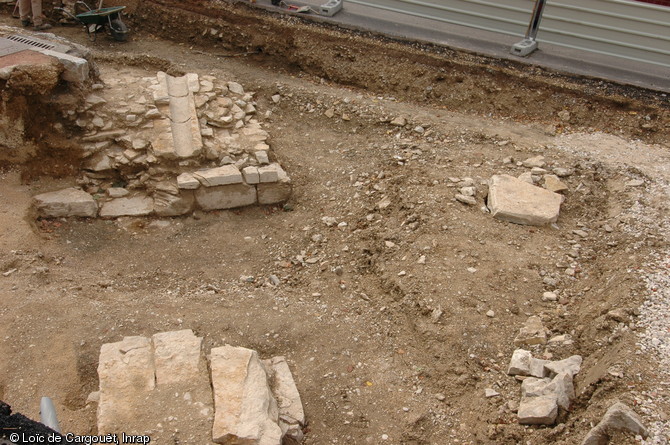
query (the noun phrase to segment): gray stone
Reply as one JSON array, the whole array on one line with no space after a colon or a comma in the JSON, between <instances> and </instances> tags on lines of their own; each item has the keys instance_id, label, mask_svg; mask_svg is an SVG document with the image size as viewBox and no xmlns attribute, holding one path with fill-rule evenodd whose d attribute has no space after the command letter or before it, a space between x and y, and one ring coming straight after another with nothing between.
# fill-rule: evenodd
<instances>
[{"instance_id":1,"label":"gray stone","mask_svg":"<svg viewBox=\"0 0 670 445\"><path fill-rule=\"evenodd\" d=\"M548 190L557 193L569 190L568 189L568 186L559 179L558 176L549 174L543 176L544 180L544 187Z\"/></svg>"},{"instance_id":2,"label":"gray stone","mask_svg":"<svg viewBox=\"0 0 670 445\"><path fill-rule=\"evenodd\" d=\"M575 397L572 375L563 373L555 376L553 379L545 378L541 379L539 378L529 377L522 382L522 401L529 398L548 396L555 396L557 405L564 410L569 410L570 403Z\"/></svg>"},{"instance_id":3,"label":"gray stone","mask_svg":"<svg viewBox=\"0 0 670 445\"><path fill-rule=\"evenodd\" d=\"M275 182L279 181L281 166L280 168L279 164L274 163L274 164L269 165L258 168L259 178L260 176L260 182L263 183Z\"/></svg>"},{"instance_id":4,"label":"gray stone","mask_svg":"<svg viewBox=\"0 0 670 445\"><path fill-rule=\"evenodd\" d=\"M121 187L110 187L110 188L106 190L107 194L110 198L119 198L127 196L130 192L126 189Z\"/></svg>"},{"instance_id":5,"label":"gray stone","mask_svg":"<svg viewBox=\"0 0 670 445\"><path fill-rule=\"evenodd\" d=\"M524 398L520 402L517 414L519 423L527 425L554 425L558 414L558 408L557 399L555 394L548 394L544 396Z\"/></svg>"},{"instance_id":6,"label":"gray stone","mask_svg":"<svg viewBox=\"0 0 670 445\"><path fill-rule=\"evenodd\" d=\"M244 181L248 184L258 184L260 181L260 176L257 167L250 166L248 167L243 168L242 172L244 179Z\"/></svg>"},{"instance_id":7,"label":"gray stone","mask_svg":"<svg viewBox=\"0 0 670 445\"><path fill-rule=\"evenodd\" d=\"M389 123L392 125L400 127L404 127L407 123L407 121L404 117L400 116L395 118Z\"/></svg>"},{"instance_id":8,"label":"gray stone","mask_svg":"<svg viewBox=\"0 0 670 445\"><path fill-rule=\"evenodd\" d=\"M244 95L245 93L244 89L243 88L239 83L230 81L232 82L227 82L228 89L231 93L239 95Z\"/></svg>"},{"instance_id":9,"label":"gray stone","mask_svg":"<svg viewBox=\"0 0 670 445\"><path fill-rule=\"evenodd\" d=\"M254 153L254 155L257 159L258 163L262 165L269 164L269 159L267 151L259 150Z\"/></svg>"},{"instance_id":10,"label":"gray stone","mask_svg":"<svg viewBox=\"0 0 670 445\"><path fill-rule=\"evenodd\" d=\"M255 351L226 345L222 347L212 349L210 359L211 379L214 392L215 416L212 431L212 438L215 443L224 444L236 444L281 445L282 432L278 424L279 414L277 403L272 395L266 370Z\"/></svg>"},{"instance_id":11,"label":"gray stone","mask_svg":"<svg viewBox=\"0 0 670 445\"><path fill-rule=\"evenodd\" d=\"M489 186L488 205L494 218L519 224L532 225L545 225L555 222L558 218L562 199L561 195L546 190L529 184L516 178L506 175L496 175L491 178Z\"/></svg>"},{"instance_id":12,"label":"gray stone","mask_svg":"<svg viewBox=\"0 0 670 445\"><path fill-rule=\"evenodd\" d=\"M82 83L89 79L89 65L87 60L57 51L46 49L40 49L39 51L49 56L54 57L63 65L64 70L61 76L67 82Z\"/></svg>"},{"instance_id":13,"label":"gray stone","mask_svg":"<svg viewBox=\"0 0 670 445\"><path fill-rule=\"evenodd\" d=\"M573 173L572 169L557 167L552 170L554 174L560 178L565 177L571 176Z\"/></svg>"},{"instance_id":14,"label":"gray stone","mask_svg":"<svg viewBox=\"0 0 670 445\"><path fill-rule=\"evenodd\" d=\"M507 373L510 375L517 375L526 376L530 375L530 365L532 358L531 352L523 349L516 349L513 353L508 369Z\"/></svg>"},{"instance_id":15,"label":"gray stone","mask_svg":"<svg viewBox=\"0 0 670 445\"><path fill-rule=\"evenodd\" d=\"M70 216L87 217L95 217L98 211L98 207L96 202L91 195L81 190L74 188L69 188L63 190L52 192L44 193L33 197L33 204L39 216L46 217L66 217Z\"/></svg>"},{"instance_id":16,"label":"gray stone","mask_svg":"<svg viewBox=\"0 0 670 445\"><path fill-rule=\"evenodd\" d=\"M211 187L232 184L238 184L243 182L243 178L241 173L235 165L224 165L224 166L198 171L193 173L193 176L201 182L206 187Z\"/></svg>"},{"instance_id":17,"label":"gray stone","mask_svg":"<svg viewBox=\"0 0 670 445\"><path fill-rule=\"evenodd\" d=\"M468 196L461 194L455 194L455 199L459 202L472 206L477 204L477 203L476 199L472 196Z\"/></svg>"},{"instance_id":18,"label":"gray stone","mask_svg":"<svg viewBox=\"0 0 670 445\"><path fill-rule=\"evenodd\" d=\"M207 211L212 210L217 210L241 207L254 204L257 200L257 196L256 187L242 183L240 184L234 184L212 187L202 187L195 191L195 198L198 205L202 209Z\"/></svg>"},{"instance_id":19,"label":"gray stone","mask_svg":"<svg viewBox=\"0 0 670 445\"><path fill-rule=\"evenodd\" d=\"M546 165L544 156L538 155L539 156L532 157L525 160L522 163L523 166L529 168L537 167L541 168L545 166Z\"/></svg>"},{"instance_id":20,"label":"gray stone","mask_svg":"<svg viewBox=\"0 0 670 445\"><path fill-rule=\"evenodd\" d=\"M586 436L580 445L607 445L612 434L618 431L630 432L635 435L639 435L645 438L649 436L649 432L642 422L639 416L630 408L621 402L617 402L608 409L603 418Z\"/></svg>"},{"instance_id":21,"label":"gray stone","mask_svg":"<svg viewBox=\"0 0 670 445\"><path fill-rule=\"evenodd\" d=\"M551 361L536 358L532 358L530 362L530 371L529 375L539 378L543 378L548 376L549 372L545 368L546 363L547 365Z\"/></svg>"},{"instance_id":22,"label":"gray stone","mask_svg":"<svg viewBox=\"0 0 670 445\"><path fill-rule=\"evenodd\" d=\"M520 330L514 341L515 346L533 345L546 344L547 340L546 333L546 329L543 325L540 318L536 316L533 316L528 318L524 325Z\"/></svg>"},{"instance_id":23,"label":"gray stone","mask_svg":"<svg viewBox=\"0 0 670 445\"><path fill-rule=\"evenodd\" d=\"M110 170L113 168L112 162L111 158L104 153L100 152L95 154L88 159L84 165L85 169L90 171L99 172Z\"/></svg>"},{"instance_id":24,"label":"gray stone","mask_svg":"<svg viewBox=\"0 0 670 445\"><path fill-rule=\"evenodd\" d=\"M545 364L545 368L553 375L564 373L568 374L574 377L580 370L582 362L582 357L578 355L574 355L566 359L558 361L553 361L547 364Z\"/></svg>"},{"instance_id":25,"label":"gray stone","mask_svg":"<svg viewBox=\"0 0 670 445\"><path fill-rule=\"evenodd\" d=\"M151 214L154 209L154 203L152 198L144 195L138 195L130 198L126 197L113 199L104 203L103 204L100 210L100 216L103 217L113 218L123 216L145 216Z\"/></svg>"},{"instance_id":26,"label":"gray stone","mask_svg":"<svg viewBox=\"0 0 670 445\"><path fill-rule=\"evenodd\" d=\"M180 216L191 212L194 208L195 199L193 191L188 190L183 190L177 195L172 194L165 191L158 191L153 195L154 201L154 210L157 216Z\"/></svg>"},{"instance_id":27,"label":"gray stone","mask_svg":"<svg viewBox=\"0 0 670 445\"><path fill-rule=\"evenodd\" d=\"M192 190L196 189L200 187L200 182L192 174L188 173L181 173L177 178L178 189Z\"/></svg>"}]
</instances>

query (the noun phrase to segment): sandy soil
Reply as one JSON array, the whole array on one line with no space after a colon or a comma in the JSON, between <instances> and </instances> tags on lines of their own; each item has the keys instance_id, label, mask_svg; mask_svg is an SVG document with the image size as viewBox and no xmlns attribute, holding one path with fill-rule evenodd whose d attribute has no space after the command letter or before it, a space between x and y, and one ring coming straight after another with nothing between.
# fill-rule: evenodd
<instances>
[{"instance_id":1,"label":"sandy soil","mask_svg":"<svg viewBox=\"0 0 670 445\"><path fill-rule=\"evenodd\" d=\"M33 166L7 168L0 176L0 273L17 270L0 278L0 399L36 419L41 395L54 398L64 430L82 434L95 432L95 404L85 402L89 393L97 389L97 357L101 345L129 335L151 335L160 331L189 328L205 338L206 349L226 343L257 349L262 356L287 355L309 418L305 443L504 444L578 443L616 398L635 407L635 394L656 392L658 402L646 419L667 420L669 394L657 392L663 378L647 355L636 353L636 318L647 291L640 277L648 259L668 248L659 226L667 214L668 112L656 93L496 64L464 53L445 66L445 56L422 48L260 14L261 25L302 27L288 38L252 36L249 9L223 6L204 17L162 8L161 2L146 2L135 14L132 40L122 46L104 38L93 44L103 78L119 70L146 77L163 68L175 73L193 71L240 82L256 96L274 151L295 182L294 195L288 207L257 207L171 219L67 220L35 221L28 217L31 195L72 183L72 179L30 174ZM539 315L552 335L571 334L575 343L536 350L545 357L585 356L574 408L554 429L518 426L512 409L520 397L519 383L505 373L516 333L529 315ZM498 222L483 210L484 182L495 173L518 175L528 170L515 163L542 153L550 166L573 169L557 227L535 228ZM455 201L455 177L474 179L479 204L471 208ZM201 33L214 23L231 36L214 45ZM56 28L55 33L85 43L79 28ZM260 47L263 53L244 57L212 57L210 53L230 55ZM606 314L614 308L624 309L626 320L618 323ZM540 300L547 289L558 293L558 303ZM328 228L321 219L328 216L347 224ZM401 128L389 124L397 116L407 117L409 124ZM501 396L485 399L485 388L495 388ZM643 187L626 186L631 179L644 179ZM280 278L278 287L268 283L271 273ZM635 443L631 437L618 437L616 443ZM192 11L202 11L200 2L190 2ZM278 105L269 98L276 93L283 97ZM353 43L332 52L343 40ZM378 204L386 198L391 203L382 210ZM585 229L586 238L572 232Z\"/></svg>"}]
</instances>

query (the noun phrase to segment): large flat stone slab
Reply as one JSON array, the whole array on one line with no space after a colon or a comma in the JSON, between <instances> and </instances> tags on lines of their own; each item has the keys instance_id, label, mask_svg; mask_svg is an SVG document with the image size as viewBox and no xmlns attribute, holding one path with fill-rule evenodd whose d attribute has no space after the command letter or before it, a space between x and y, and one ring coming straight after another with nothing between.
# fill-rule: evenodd
<instances>
[{"instance_id":1,"label":"large flat stone slab","mask_svg":"<svg viewBox=\"0 0 670 445\"><path fill-rule=\"evenodd\" d=\"M228 345L212 349L210 359L211 374L215 405L215 416L212 431L212 440L218 444L281 445L282 432L278 424L279 413L277 404L271 393L266 370L255 351Z\"/></svg>"},{"instance_id":2,"label":"large flat stone slab","mask_svg":"<svg viewBox=\"0 0 670 445\"><path fill-rule=\"evenodd\" d=\"M243 183L243 178L242 174L236 166L232 165L224 165L224 166L208 169L200 170L193 173L193 176L201 182L206 187L212 187L216 186Z\"/></svg>"},{"instance_id":3,"label":"large flat stone slab","mask_svg":"<svg viewBox=\"0 0 670 445\"><path fill-rule=\"evenodd\" d=\"M136 424L135 420L141 413L141 409L136 402L147 398L155 386L155 374L152 345L149 339L144 337L125 337L121 342L105 344L101 347L98 369L100 385L100 399L98 407L98 430L100 434L114 433L121 431L131 431L128 427Z\"/></svg>"},{"instance_id":4,"label":"large flat stone slab","mask_svg":"<svg viewBox=\"0 0 670 445\"><path fill-rule=\"evenodd\" d=\"M74 188L68 188L62 190L40 194L33 197L34 204L39 216L46 217L67 217L71 216L86 217L96 217L98 210L97 204L91 195L81 190Z\"/></svg>"},{"instance_id":5,"label":"large flat stone slab","mask_svg":"<svg viewBox=\"0 0 670 445\"><path fill-rule=\"evenodd\" d=\"M154 193L154 210L157 216L178 216L186 214L190 212L194 209L194 204L195 200L193 192L190 190L182 190L178 195L174 195L167 192L161 191Z\"/></svg>"},{"instance_id":6,"label":"large flat stone slab","mask_svg":"<svg viewBox=\"0 0 670 445\"><path fill-rule=\"evenodd\" d=\"M130 198L126 197L114 199L106 202L102 205L100 212L100 217L107 217L111 218L123 216L145 216L151 214L154 210L154 202L152 198L142 195L138 195Z\"/></svg>"},{"instance_id":7,"label":"large flat stone slab","mask_svg":"<svg viewBox=\"0 0 670 445\"><path fill-rule=\"evenodd\" d=\"M558 218L562 199L561 195L530 184L508 175L494 175L489 182L488 205L494 218L518 224L541 226L555 222Z\"/></svg>"},{"instance_id":8,"label":"large flat stone slab","mask_svg":"<svg viewBox=\"0 0 670 445\"><path fill-rule=\"evenodd\" d=\"M195 191L195 195L196 201L200 208L206 211L213 210L220 210L247 206L256 203L257 199L256 187L245 184L232 184L214 187L202 187Z\"/></svg>"}]
</instances>

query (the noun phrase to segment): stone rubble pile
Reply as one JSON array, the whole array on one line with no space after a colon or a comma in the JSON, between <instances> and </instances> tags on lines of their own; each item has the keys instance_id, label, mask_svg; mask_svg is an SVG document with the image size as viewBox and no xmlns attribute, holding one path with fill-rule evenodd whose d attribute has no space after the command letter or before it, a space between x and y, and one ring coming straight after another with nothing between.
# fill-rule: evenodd
<instances>
[{"instance_id":1,"label":"stone rubble pile","mask_svg":"<svg viewBox=\"0 0 670 445\"><path fill-rule=\"evenodd\" d=\"M202 351L202 339L189 330L156 333L152 338L140 337L125 337L121 342L102 345L98 369L100 384L98 415L98 429L100 434L124 432L151 436L152 442L161 443L198 443L280 445L283 440L302 441L305 418L300 397L286 360L282 356L260 361L256 351L228 345L212 349L210 358L211 382L205 357Z\"/></svg>"},{"instance_id":2,"label":"stone rubble pile","mask_svg":"<svg viewBox=\"0 0 670 445\"><path fill-rule=\"evenodd\" d=\"M80 109L64 114L87 132L83 137L84 169L78 184L84 191L77 193L71 189L36 196L34 202L38 215L44 217L83 216L112 218L122 216L175 216L187 214L197 208L204 210L220 210L257 204L273 204L285 202L291 195L291 180L278 162L273 161L274 156L268 143L269 136L256 118L256 104L252 93L246 92L237 82L221 82L212 76L190 73L178 78L159 71L156 77L107 79L106 86L97 84ZM115 100L117 96L127 100Z\"/></svg>"},{"instance_id":3,"label":"stone rubble pile","mask_svg":"<svg viewBox=\"0 0 670 445\"><path fill-rule=\"evenodd\" d=\"M519 423L526 424L553 425L559 414L559 410L569 411L571 402L575 396L573 381L574 376L581 370L582 356L575 355L561 361L552 361L534 358L529 350L517 349L512 356L507 373L522 379L521 391L522 395L517 414Z\"/></svg>"}]
</instances>

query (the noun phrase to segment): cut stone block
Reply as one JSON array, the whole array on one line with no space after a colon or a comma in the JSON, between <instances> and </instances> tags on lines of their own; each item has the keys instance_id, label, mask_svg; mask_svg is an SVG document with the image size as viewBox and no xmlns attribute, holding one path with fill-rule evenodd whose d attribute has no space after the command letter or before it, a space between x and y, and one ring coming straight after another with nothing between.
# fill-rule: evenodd
<instances>
[{"instance_id":1,"label":"cut stone block","mask_svg":"<svg viewBox=\"0 0 670 445\"><path fill-rule=\"evenodd\" d=\"M520 224L541 226L555 222L558 218L562 199L561 195L552 192L507 175L495 175L490 179L488 199L488 206L493 216L498 219L514 223Z\"/></svg>"},{"instance_id":2,"label":"cut stone block","mask_svg":"<svg viewBox=\"0 0 670 445\"><path fill-rule=\"evenodd\" d=\"M214 390L215 416L212 431L212 440L218 444L281 445L282 432L277 422L279 416L277 404L272 395L268 382L266 370L255 351L244 348L228 346L211 349L210 364L212 385Z\"/></svg>"},{"instance_id":3,"label":"cut stone block","mask_svg":"<svg viewBox=\"0 0 670 445\"><path fill-rule=\"evenodd\" d=\"M292 185L288 182L276 182L274 183L263 183L257 184L258 194L258 204L265 205L277 204L285 202L291 197L292 191Z\"/></svg>"},{"instance_id":4,"label":"cut stone block","mask_svg":"<svg viewBox=\"0 0 670 445\"><path fill-rule=\"evenodd\" d=\"M546 396L555 396L557 405L564 410L569 410L570 403L575 397L573 381L572 376L565 374L560 374L552 379L546 378L542 379L530 377L524 380L521 387L522 395L522 399Z\"/></svg>"},{"instance_id":5,"label":"cut stone block","mask_svg":"<svg viewBox=\"0 0 670 445\"><path fill-rule=\"evenodd\" d=\"M204 210L216 210L227 209L246 206L256 203L257 199L256 187L245 184L233 184L224 186L208 187L202 187L195 191L195 196L197 204Z\"/></svg>"},{"instance_id":6,"label":"cut stone block","mask_svg":"<svg viewBox=\"0 0 670 445\"><path fill-rule=\"evenodd\" d=\"M552 362L548 360L539 359L535 358L531 358L530 365L530 375L537 378L543 378L549 376L549 371L545 370L545 365Z\"/></svg>"},{"instance_id":7,"label":"cut stone block","mask_svg":"<svg viewBox=\"0 0 670 445\"><path fill-rule=\"evenodd\" d=\"M276 163L265 166L257 168L259 173L261 183L266 183L275 182L279 181L281 167Z\"/></svg>"},{"instance_id":8,"label":"cut stone block","mask_svg":"<svg viewBox=\"0 0 670 445\"><path fill-rule=\"evenodd\" d=\"M145 216L151 214L154 210L154 202L152 198L143 195L140 195L129 198L125 197L111 200L104 203L100 211L100 216L112 218L123 216Z\"/></svg>"},{"instance_id":9,"label":"cut stone block","mask_svg":"<svg viewBox=\"0 0 670 445\"><path fill-rule=\"evenodd\" d=\"M44 54L56 58L63 65L64 70L61 76L67 82L82 83L89 79L89 65L88 60L60 52L47 49L39 49Z\"/></svg>"},{"instance_id":10,"label":"cut stone block","mask_svg":"<svg viewBox=\"0 0 670 445\"><path fill-rule=\"evenodd\" d=\"M284 436L288 436L297 442L301 442L303 438L302 428L305 423L305 417L301 399L291 372L285 357L278 356L264 362L269 371L270 383L273 394L277 401L279 410L279 425Z\"/></svg>"},{"instance_id":11,"label":"cut stone block","mask_svg":"<svg viewBox=\"0 0 670 445\"><path fill-rule=\"evenodd\" d=\"M245 182L248 184L258 184L260 181L260 176L257 167L248 166L250 167L245 167L242 171L244 178Z\"/></svg>"},{"instance_id":12,"label":"cut stone block","mask_svg":"<svg viewBox=\"0 0 670 445\"><path fill-rule=\"evenodd\" d=\"M163 191L159 191L154 194L154 210L157 216L178 216L186 214L193 211L195 202L194 193L189 190L184 190L177 195L176 195Z\"/></svg>"},{"instance_id":13,"label":"cut stone block","mask_svg":"<svg viewBox=\"0 0 670 445\"><path fill-rule=\"evenodd\" d=\"M179 158L183 159L198 156L202 151L203 145L194 97L190 90L188 76L175 77L159 72L157 77L159 81L158 87L154 92L154 101L163 115L169 116L169 118L158 120L154 124L156 137L152 142L152 146L156 155L170 159Z\"/></svg>"},{"instance_id":14,"label":"cut stone block","mask_svg":"<svg viewBox=\"0 0 670 445\"><path fill-rule=\"evenodd\" d=\"M202 342L202 338L198 337L190 330L173 331L161 333L153 335L152 339L154 347L155 361L156 384L159 385L181 382L188 382L192 380L197 379L206 367L201 352Z\"/></svg>"},{"instance_id":15,"label":"cut stone block","mask_svg":"<svg viewBox=\"0 0 670 445\"><path fill-rule=\"evenodd\" d=\"M237 184L243 182L243 178L241 173L237 167L233 165L225 165L220 167L198 171L193 173L193 176L201 182L206 187L211 187L230 184Z\"/></svg>"},{"instance_id":16,"label":"cut stone block","mask_svg":"<svg viewBox=\"0 0 670 445\"><path fill-rule=\"evenodd\" d=\"M181 173L177 178L178 189L187 189L185 190L197 189L200 185L200 181L197 180L192 174L188 173Z\"/></svg>"},{"instance_id":17,"label":"cut stone block","mask_svg":"<svg viewBox=\"0 0 670 445\"><path fill-rule=\"evenodd\" d=\"M125 337L121 342L105 344L101 347L98 369L100 385L100 401L98 407L98 430L100 434L114 433L120 431L128 431L127 425L133 423L137 413L130 407L135 406L134 401L139 398L146 398L155 386L155 373L152 348L149 339L144 337Z\"/></svg>"},{"instance_id":18,"label":"cut stone block","mask_svg":"<svg viewBox=\"0 0 670 445\"><path fill-rule=\"evenodd\" d=\"M39 216L46 217L67 217L71 216L86 217L96 217L98 210L97 204L91 195L81 190L74 188L69 188L63 190L41 194L33 197L33 202Z\"/></svg>"},{"instance_id":19,"label":"cut stone block","mask_svg":"<svg viewBox=\"0 0 670 445\"><path fill-rule=\"evenodd\" d=\"M520 403L517 414L519 423L529 425L554 425L558 414L558 407L556 395L549 394L538 397L524 398Z\"/></svg>"}]
</instances>

